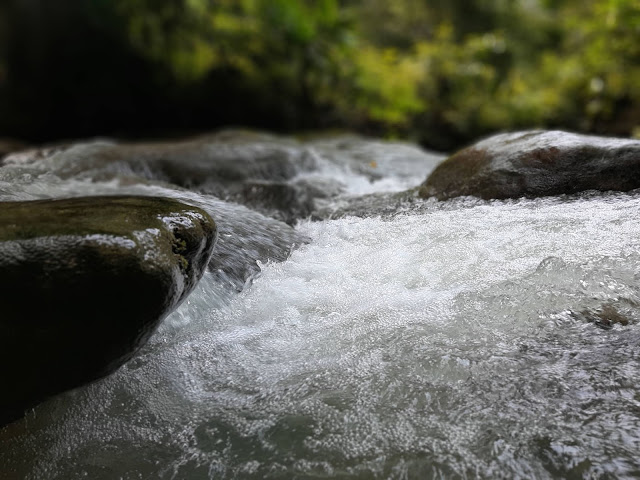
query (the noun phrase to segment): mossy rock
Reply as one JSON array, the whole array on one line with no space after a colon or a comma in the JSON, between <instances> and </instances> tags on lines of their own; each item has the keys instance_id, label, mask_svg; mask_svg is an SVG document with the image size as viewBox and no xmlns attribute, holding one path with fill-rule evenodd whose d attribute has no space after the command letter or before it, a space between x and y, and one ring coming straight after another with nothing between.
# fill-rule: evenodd
<instances>
[{"instance_id":1,"label":"mossy rock","mask_svg":"<svg viewBox=\"0 0 640 480\"><path fill-rule=\"evenodd\" d=\"M640 141L580 135L559 131L527 131L493 136L458 152L439 165L420 187L419 194L422 198L433 197L443 200L460 196L474 196L485 199L500 199L526 197L530 198L575 193L589 190L608 191L629 191L640 187Z\"/></svg>"},{"instance_id":2,"label":"mossy rock","mask_svg":"<svg viewBox=\"0 0 640 480\"><path fill-rule=\"evenodd\" d=\"M0 354L1 373L0 425L20 416L25 410L52 395L108 375L129 359L146 342L161 320L183 300L199 281L211 256L216 236L216 227L210 216L203 210L167 198L110 196L37 201L0 203Z\"/></svg>"}]
</instances>

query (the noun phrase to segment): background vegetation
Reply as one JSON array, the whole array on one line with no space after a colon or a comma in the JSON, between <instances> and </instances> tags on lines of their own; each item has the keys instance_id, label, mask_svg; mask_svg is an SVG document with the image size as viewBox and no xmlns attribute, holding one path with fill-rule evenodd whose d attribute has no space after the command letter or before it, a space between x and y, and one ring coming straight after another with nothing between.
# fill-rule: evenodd
<instances>
[{"instance_id":1,"label":"background vegetation","mask_svg":"<svg viewBox=\"0 0 640 480\"><path fill-rule=\"evenodd\" d=\"M321 128L350 128L373 134L415 139L432 148L451 149L493 131L541 127L619 135L640 135L640 0L85 0L5 0L0 6L0 135L39 141L91 135L148 136L208 129L230 124L293 131Z\"/></svg>"}]
</instances>

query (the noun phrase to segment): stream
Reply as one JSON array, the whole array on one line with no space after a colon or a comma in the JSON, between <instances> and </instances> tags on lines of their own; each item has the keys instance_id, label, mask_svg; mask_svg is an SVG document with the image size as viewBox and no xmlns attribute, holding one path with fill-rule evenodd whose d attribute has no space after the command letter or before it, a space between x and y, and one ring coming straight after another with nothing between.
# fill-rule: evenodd
<instances>
[{"instance_id":1,"label":"stream","mask_svg":"<svg viewBox=\"0 0 640 480\"><path fill-rule=\"evenodd\" d=\"M361 139L328 138L304 143L304 152L314 160L306 170L293 173L288 183L313 182L337 193L316 200L317 217L298 220L293 228L206 190L180 190L146 170L144 183L82 173L60 174L65 153L0 167L0 201L102 194L166 195L206 208L219 225L220 269L211 268L191 295L163 324L138 355L110 377L51 399L28 413L25 418L0 430L0 479L260 479L264 478L453 479L639 478L640 466L640 193L611 193L488 202L468 197L441 202L394 196L420 184L443 157L406 144Z\"/></svg>"}]
</instances>

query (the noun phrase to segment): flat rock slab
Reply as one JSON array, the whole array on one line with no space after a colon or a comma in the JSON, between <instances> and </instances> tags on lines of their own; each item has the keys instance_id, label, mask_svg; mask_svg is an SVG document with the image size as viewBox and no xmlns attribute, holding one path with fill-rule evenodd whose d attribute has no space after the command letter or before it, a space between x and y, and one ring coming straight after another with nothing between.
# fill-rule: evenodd
<instances>
[{"instance_id":1,"label":"flat rock slab","mask_svg":"<svg viewBox=\"0 0 640 480\"><path fill-rule=\"evenodd\" d=\"M216 237L216 227L210 216L202 209L166 198L109 196L50 200L0 203L0 421L0 425L19 417L25 410L52 395L102 377L114 371L126 361L146 342L161 320L189 294L201 277L211 256Z\"/></svg>"},{"instance_id":2,"label":"flat rock slab","mask_svg":"<svg viewBox=\"0 0 640 480\"><path fill-rule=\"evenodd\" d=\"M419 195L424 198L433 197L443 200L460 196L474 196L486 199L497 199L550 196L591 190L608 191L629 191L640 187L640 141L581 135L558 131L528 131L496 135L477 143L456 153L438 166L420 187Z\"/></svg>"}]
</instances>

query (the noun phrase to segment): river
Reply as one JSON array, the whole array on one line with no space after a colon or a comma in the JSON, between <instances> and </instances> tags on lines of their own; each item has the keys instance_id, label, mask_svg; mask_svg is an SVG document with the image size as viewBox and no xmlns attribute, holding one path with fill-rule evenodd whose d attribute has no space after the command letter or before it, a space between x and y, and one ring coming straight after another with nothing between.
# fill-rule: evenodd
<instances>
[{"instance_id":1,"label":"river","mask_svg":"<svg viewBox=\"0 0 640 480\"><path fill-rule=\"evenodd\" d=\"M305 147L322 161L302 176L339 180L343 193L324 202L323 209L340 209L357 195L381 193L360 199L371 211L360 216L337 214L321 221L301 220L285 240L297 245L279 261L257 261L253 274L240 286L212 269L186 302L166 319L147 347L111 377L52 399L0 432L0 477L34 479L386 478L399 479L458 478L638 478L640 474L640 222L640 194L632 192L487 202L468 197L444 202L424 200L399 201L392 210L376 208L385 196L419 184L442 157L422 152L410 145L355 140L347 150L326 139ZM251 246L251 238L274 236L275 224L251 225L252 212L206 194L174 190L164 185L91 181L75 176L62 178L34 164L0 174L0 200L106 193L164 194L205 206L221 225L221 241L239 230L235 224L225 230L224 220L250 226L234 245L236 255ZM346 160L365 157L364 166L383 173L375 178Z\"/></svg>"}]
</instances>

